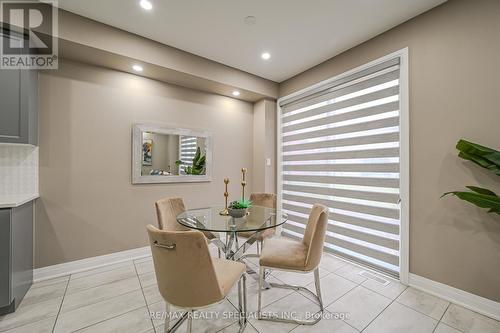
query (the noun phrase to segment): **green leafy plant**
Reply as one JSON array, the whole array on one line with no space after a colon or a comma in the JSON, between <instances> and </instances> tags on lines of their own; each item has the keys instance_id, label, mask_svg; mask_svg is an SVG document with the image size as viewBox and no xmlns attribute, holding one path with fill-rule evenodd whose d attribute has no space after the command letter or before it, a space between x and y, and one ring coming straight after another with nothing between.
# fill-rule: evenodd
<instances>
[{"instance_id":1,"label":"green leafy plant","mask_svg":"<svg viewBox=\"0 0 500 333\"><path fill-rule=\"evenodd\" d=\"M186 165L185 172L186 174L193 175L201 175L205 174L206 166L206 155L202 155L200 147L197 147L196 153L194 157L191 165L190 165L180 160L178 160L174 163L179 167L182 165Z\"/></svg>"},{"instance_id":2,"label":"green leafy plant","mask_svg":"<svg viewBox=\"0 0 500 333\"><path fill-rule=\"evenodd\" d=\"M458 156L464 159L469 160L481 166L494 172L495 174L500 176L500 152L490 148L486 147L462 139L457 143L456 147L459 151ZM466 191L453 191L444 193L442 197L448 195L454 195L463 200L482 208L489 209L487 213L495 213L500 215L500 197L491 190L474 186L465 186L472 192Z\"/></svg>"},{"instance_id":3,"label":"green leafy plant","mask_svg":"<svg viewBox=\"0 0 500 333\"><path fill-rule=\"evenodd\" d=\"M469 160L477 164L494 172L495 174L500 176L500 152L493 149L476 144L462 139L457 143L456 147L459 151L458 156L464 159Z\"/></svg>"},{"instance_id":4,"label":"green leafy plant","mask_svg":"<svg viewBox=\"0 0 500 333\"><path fill-rule=\"evenodd\" d=\"M229 208L234 209L247 209L251 207L252 203L250 200L242 199L240 200L234 201L230 203Z\"/></svg>"}]
</instances>

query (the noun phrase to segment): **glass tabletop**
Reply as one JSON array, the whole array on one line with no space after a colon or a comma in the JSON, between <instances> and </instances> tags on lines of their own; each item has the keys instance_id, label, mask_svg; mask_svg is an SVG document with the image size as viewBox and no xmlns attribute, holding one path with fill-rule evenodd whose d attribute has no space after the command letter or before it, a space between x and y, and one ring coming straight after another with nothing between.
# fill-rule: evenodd
<instances>
[{"instance_id":1,"label":"glass tabletop","mask_svg":"<svg viewBox=\"0 0 500 333\"><path fill-rule=\"evenodd\" d=\"M261 231L267 229L276 227L281 225L287 221L287 217L286 213L275 209L254 205L248 209L247 215L241 218L234 218L230 216L224 216L219 214L220 211L224 210L224 206L215 206L207 208L193 209L188 210L177 216L177 222L186 227L203 231L224 232L228 232Z\"/></svg>"}]
</instances>

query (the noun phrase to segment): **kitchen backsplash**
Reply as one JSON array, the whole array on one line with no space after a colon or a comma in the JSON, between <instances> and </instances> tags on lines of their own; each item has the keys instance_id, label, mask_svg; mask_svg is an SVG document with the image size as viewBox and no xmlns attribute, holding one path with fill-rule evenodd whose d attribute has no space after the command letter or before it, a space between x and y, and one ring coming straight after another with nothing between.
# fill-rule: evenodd
<instances>
[{"instance_id":1,"label":"kitchen backsplash","mask_svg":"<svg viewBox=\"0 0 500 333\"><path fill-rule=\"evenodd\" d=\"M12 145L0 145L0 196L24 194L38 194L38 185L39 181L38 177L39 155L39 148L34 146Z\"/></svg>"}]
</instances>

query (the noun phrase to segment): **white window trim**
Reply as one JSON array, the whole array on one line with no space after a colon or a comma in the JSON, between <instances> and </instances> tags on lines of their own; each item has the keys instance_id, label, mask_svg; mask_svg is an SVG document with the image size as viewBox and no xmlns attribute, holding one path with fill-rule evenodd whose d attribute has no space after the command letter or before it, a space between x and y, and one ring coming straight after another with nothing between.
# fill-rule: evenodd
<instances>
[{"instance_id":1,"label":"white window trim","mask_svg":"<svg viewBox=\"0 0 500 333\"><path fill-rule=\"evenodd\" d=\"M409 229L410 193L409 189L410 185L410 153L409 99L409 56L408 47L402 49L333 77L285 96L278 99L277 104L277 161L276 165L277 171L277 190L282 188L282 160L281 147L282 143L281 120L281 109L280 105L283 101L311 91L335 81L389 60L396 58L400 58L400 89L399 93L400 99L400 184L400 196L401 200L400 215L400 247L399 264L400 270L399 274L400 282L407 285L409 280ZM282 192L278 190L278 208L282 210Z\"/></svg>"}]
</instances>

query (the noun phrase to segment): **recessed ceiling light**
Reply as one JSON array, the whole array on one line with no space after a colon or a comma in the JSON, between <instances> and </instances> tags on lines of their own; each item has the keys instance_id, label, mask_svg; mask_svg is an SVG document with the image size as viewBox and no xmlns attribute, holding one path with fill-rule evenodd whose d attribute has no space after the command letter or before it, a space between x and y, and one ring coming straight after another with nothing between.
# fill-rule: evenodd
<instances>
[{"instance_id":1,"label":"recessed ceiling light","mask_svg":"<svg viewBox=\"0 0 500 333\"><path fill-rule=\"evenodd\" d=\"M240 94L240 92L236 90L232 92L232 95L235 96L239 96Z\"/></svg>"},{"instance_id":2,"label":"recessed ceiling light","mask_svg":"<svg viewBox=\"0 0 500 333\"><path fill-rule=\"evenodd\" d=\"M271 58L271 57L270 53L266 52L265 52L261 54L261 58L265 60L267 60Z\"/></svg>"},{"instance_id":3,"label":"recessed ceiling light","mask_svg":"<svg viewBox=\"0 0 500 333\"><path fill-rule=\"evenodd\" d=\"M151 10L153 7L152 3L148 0L142 0L140 1L140 5L143 9L147 10Z\"/></svg>"},{"instance_id":4,"label":"recessed ceiling light","mask_svg":"<svg viewBox=\"0 0 500 333\"><path fill-rule=\"evenodd\" d=\"M141 72L143 71L143 67L139 65L135 64L137 65L133 65L132 68L134 71Z\"/></svg>"}]
</instances>

